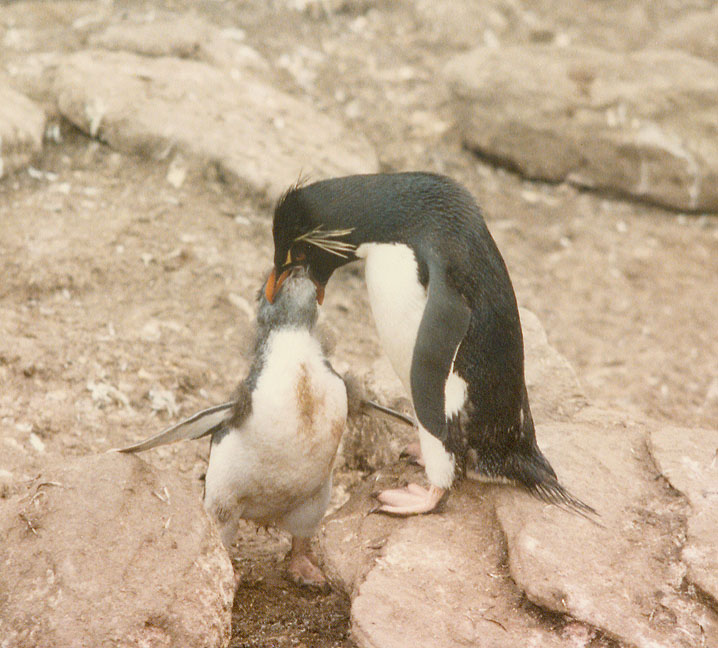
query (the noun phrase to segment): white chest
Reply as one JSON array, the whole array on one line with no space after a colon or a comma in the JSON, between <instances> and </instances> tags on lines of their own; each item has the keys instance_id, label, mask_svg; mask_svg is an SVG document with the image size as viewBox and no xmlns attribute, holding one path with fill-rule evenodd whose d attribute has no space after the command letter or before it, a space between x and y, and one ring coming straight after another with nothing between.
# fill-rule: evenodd
<instances>
[{"instance_id":1,"label":"white chest","mask_svg":"<svg viewBox=\"0 0 718 648\"><path fill-rule=\"evenodd\" d=\"M411 395L410 375L414 348L419 328L427 301L427 292L418 280L418 265L412 249L402 244L367 243L360 246L356 255L366 260L365 274L370 303L380 341L395 371L404 384L407 393ZM466 381L452 371L448 377L445 386L445 412L448 417L456 414L464 405L467 395Z\"/></svg>"},{"instance_id":2,"label":"white chest","mask_svg":"<svg viewBox=\"0 0 718 648\"><path fill-rule=\"evenodd\" d=\"M427 299L426 289L418 281L418 267L413 251L408 246L401 244L368 243L361 245L356 255L366 259L365 274L370 304L381 344L397 374L410 395L410 374L413 351L419 327Z\"/></svg>"},{"instance_id":3,"label":"white chest","mask_svg":"<svg viewBox=\"0 0 718 648\"><path fill-rule=\"evenodd\" d=\"M233 429L212 447L206 478L206 504L211 511L217 504L238 511L240 516L252 519L268 521L276 520L303 500L314 495L329 478L346 419L347 408L346 391L343 381L326 366L318 341L307 330L283 330L272 334L268 341L266 362L252 394L252 412L239 429Z\"/></svg>"},{"instance_id":4,"label":"white chest","mask_svg":"<svg viewBox=\"0 0 718 648\"><path fill-rule=\"evenodd\" d=\"M335 421L346 419L346 391L342 380L327 367L318 341L307 330L290 330L273 333L268 342L267 360L253 393L252 412L252 422L262 429L259 435L262 443L271 443L275 441L284 448L295 443L301 444L315 438L318 444L333 437L332 427ZM333 454L336 448L330 443L325 452Z\"/></svg>"}]
</instances>

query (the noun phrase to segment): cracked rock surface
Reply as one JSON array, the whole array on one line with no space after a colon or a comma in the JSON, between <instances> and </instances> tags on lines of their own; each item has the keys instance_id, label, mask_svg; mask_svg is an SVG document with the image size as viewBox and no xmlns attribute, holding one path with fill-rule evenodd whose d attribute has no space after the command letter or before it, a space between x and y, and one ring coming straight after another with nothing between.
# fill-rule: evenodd
<instances>
[{"instance_id":1,"label":"cracked rock surface","mask_svg":"<svg viewBox=\"0 0 718 648\"><path fill-rule=\"evenodd\" d=\"M362 137L349 137L345 126L264 81L250 71L237 72L234 76L207 63L170 57L141 57L132 53L95 50L78 52L59 61L53 87L60 113L89 135L125 152L148 154L159 159L181 155L215 166L222 177L243 184L260 195L274 200L302 176L322 177L377 171L375 152Z\"/></svg>"},{"instance_id":2,"label":"cracked rock surface","mask_svg":"<svg viewBox=\"0 0 718 648\"><path fill-rule=\"evenodd\" d=\"M352 627L359 646L385 648L408 645L459 646L467 644L486 646L519 645L529 637L540 646L634 646L638 648L686 648L718 642L718 615L710 602L696 595L695 586L714 597L715 553L709 545L718 532L717 518L709 506L715 487L715 434L636 422L628 415L596 408L583 400L570 365L548 344L541 326L530 312L522 311L528 360L527 375L544 417L555 419L537 426L538 441L565 486L600 512L596 523L537 501L514 488L465 482L455 489L441 513L403 520L369 513L374 507L372 494L393 484L418 478L419 469L390 466L370 477L349 502L326 521L321 543L331 573L352 595ZM566 403L575 403L570 420L557 421ZM656 470L647 446L649 441L660 472ZM673 488L660 478L663 473Z\"/></svg>"},{"instance_id":3,"label":"cracked rock surface","mask_svg":"<svg viewBox=\"0 0 718 648\"><path fill-rule=\"evenodd\" d=\"M649 450L658 468L669 484L688 498L686 541L682 549L682 558L687 567L687 579L707 596L714 608L718 608L718 553L716 549L716 532L718 526L718 434L715 430L678 428L670 426L664 426L651 430Z\"/></svg>"},{"instance_id":4,"label":"cracked rock surface","mask_svg":"<svg viewBox=\"0 0 718 648\"><path fill-rule=\"evenodd\" d=\"M0 503L0 527L4 540L0 552L0 631L4 646L19 648L34 646L195 646L199 648L216 648L229 645L234 580L231 564L217 532L187 479L156 470L137 457L110 453L46 467L19 495Z\"/></svg>"},{"instance_id":5,"label":"cracked rock surface","mask_svg":"<svg viewBox=\"0 0 718 648\"><path fill-rule=\"evenodd\" d=\"M0 74L0 178L28 165L41 152L46 119L43 110L31 100L6 84Z\"/></svg>"}]
</instances>

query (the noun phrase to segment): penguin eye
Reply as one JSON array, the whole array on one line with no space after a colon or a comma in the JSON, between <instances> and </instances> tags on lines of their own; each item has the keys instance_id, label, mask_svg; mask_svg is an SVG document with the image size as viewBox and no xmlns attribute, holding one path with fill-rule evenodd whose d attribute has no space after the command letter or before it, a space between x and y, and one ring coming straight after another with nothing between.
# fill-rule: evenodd
<instances>
[{"instance_id":1,"label":"penguin eye","mask_svg":"<svg viewBox=\"0 0 718 648\"><path fill-rule=\"evenodd\" d=\"M306 256L305 252L301 251L294 251L291 248L287 253L284 265L285 267L291 265L302 262L306 260Z\"/></svg>"}]
</instances>

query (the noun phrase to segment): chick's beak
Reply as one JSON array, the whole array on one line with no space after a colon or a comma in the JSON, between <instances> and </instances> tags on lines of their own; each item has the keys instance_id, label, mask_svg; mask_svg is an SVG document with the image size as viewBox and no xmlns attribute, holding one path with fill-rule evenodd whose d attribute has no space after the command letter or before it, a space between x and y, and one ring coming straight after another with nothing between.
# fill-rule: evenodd
<instances>
[{"instance_id":1,"label":"chick's beak","mask_svg":"<svg viewBox=\"0 0 718 648\"><path fill-rule=\"evenodd\" d=\"M283 283L298 266L292 266L279 273L277 267L273 268L266 283L265 290L265 297L270 304L273 303ZM309 276L316 288L316 299L320 306L324 302L324 285L309 274Z\"/></svg>"}]
</instances>

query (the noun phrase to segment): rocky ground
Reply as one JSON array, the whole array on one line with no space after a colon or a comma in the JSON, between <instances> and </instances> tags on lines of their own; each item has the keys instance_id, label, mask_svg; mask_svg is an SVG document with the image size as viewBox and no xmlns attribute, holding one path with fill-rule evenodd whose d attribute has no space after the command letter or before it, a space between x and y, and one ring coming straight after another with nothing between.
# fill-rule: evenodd
<instances>
[{"instance_id":1,"label":"rocky ground","mask_svg":"<svg viewBox=\"0 0 718 648\"><path fill-rule=\"evenodd\" d=\"M272 261L270 205L298 177L321 178L345 173L421 169L449 174L466 185L478 199L513 277L526 334L528 383L541 443L565 483L602 512L603 528L546 508L505 489L463 484L441 514L403 522L365 514L377 483L408 479L413 469L395 462L402 442L383 420L352 430L338 471L335 506L318 543L335 586L326 596L298 589L281 576L287 538L246 528L233 559L240 582L232 617L232 646L384 646L415 645L546 646L718 646L718 585L715 579L718 389L718 125L715 104L718 70L718 8L711 2L673 3L474 1L293 0L229 2L0 2L0 504L21 501L27 481L54 462L88 456L150 435L176 419L224 398L244 372L256 292ZM335 364L361 374L385 402L402 405L402 395L376 344L359 268L346 268L330 283L322 318L336 334ZM181 476L199 496L207 446L185 443L144 457L155 468Z\"/></svg>"}]
</instances>

